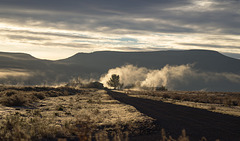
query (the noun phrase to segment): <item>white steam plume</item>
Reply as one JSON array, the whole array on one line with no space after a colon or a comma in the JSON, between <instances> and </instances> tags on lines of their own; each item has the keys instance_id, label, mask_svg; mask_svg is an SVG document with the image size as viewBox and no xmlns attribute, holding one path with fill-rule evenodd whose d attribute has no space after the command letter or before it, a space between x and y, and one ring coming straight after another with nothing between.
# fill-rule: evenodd
<instances>
[{"instance_id":1,"label":"white steam plume","mask_svg":"<svg viewBox=\"0 0 240 141\"><path fill-rule=\"evenodd\" d=\"M199 90L203 89L210 90L219 90L226 91L224 88L236 91L235 88L240 89L236 87L240 85L240 75L237 74L227 73L201 72L193 69L191 65L170 66L168 65L159 70L153 70L142 67L138 67L131 65L127 65L115 68L109 70L107 74L103 75L100 79L100 82L104 84L105 87L108 87L107 82L110 78L112 74L116 74L120 76L120 83L124 83L123 87L134 86L138 88L145 87L157 87L164 86L171 90Z\"/></svg>"}]
</instances>

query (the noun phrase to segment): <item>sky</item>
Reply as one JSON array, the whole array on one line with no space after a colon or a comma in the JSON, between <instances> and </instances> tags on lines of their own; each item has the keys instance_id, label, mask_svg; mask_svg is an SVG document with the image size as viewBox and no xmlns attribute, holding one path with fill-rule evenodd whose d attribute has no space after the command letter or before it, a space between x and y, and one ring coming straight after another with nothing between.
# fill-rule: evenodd
<instances>
[{"instance_id":1,"label":"sky","mask_svg":"<svg viewBox=\"0 0 240 141\"><path fill-rule=\"evenodd\" d=\"M240 0L0 0L0 51L5 52L21 52L28 53L38 58L54 60L66 58L80 52L109 51L148 51L200 49L215 50L225 54L236 58L240 58Z\"/></svg>"}]
</instances>

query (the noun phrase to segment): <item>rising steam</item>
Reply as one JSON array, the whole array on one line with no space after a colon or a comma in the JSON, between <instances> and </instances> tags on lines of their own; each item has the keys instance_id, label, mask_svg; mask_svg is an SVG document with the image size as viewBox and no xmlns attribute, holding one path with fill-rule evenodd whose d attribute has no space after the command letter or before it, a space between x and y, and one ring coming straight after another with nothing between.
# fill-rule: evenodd
<instances>
[{"instance_id":1,"label":"rising steam","mask_svg":"<svg viewBox=\"0 0 240 141\"><path fill-rule=\"evenodd\" d=\"M131 65L127 65L115 68L109 70L107 74L103 75L100 79L100 82L104 84L104 86L108 87L107 82L110 78L112 74L118 74L120 77L120 83L123 83L123 87L133 86L137 88L150 87L150 88L164 86L172 90L209 90L213 89L225 90L222 88L226 88L234 90L235 86L239 86L240 82L240 75L237 74L227 73L201 72L193 69L191 65L170 66L168 65L159 70L153 70L142 67L138 67Z\"/></svg>"}]
</instances>

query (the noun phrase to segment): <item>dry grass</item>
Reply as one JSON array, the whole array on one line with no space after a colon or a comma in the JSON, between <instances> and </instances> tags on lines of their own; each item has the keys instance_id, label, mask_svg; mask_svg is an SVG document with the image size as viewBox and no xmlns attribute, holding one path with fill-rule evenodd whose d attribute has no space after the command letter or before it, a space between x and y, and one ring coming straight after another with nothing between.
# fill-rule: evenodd
<instances>
[{"instance_id":1,"label":"dry grass","mask_svg":"<svg viewBox=\"0 0 240 141\"><path fill-rule=\"evenodd\" d=\"M86 89L77 90L68 88L55 88L47 87L49 88L31 87L10 87L6 88L1 88L0 95L2 106L0 106L0 140L53 140L62 139L91 140L128 140L128 136L143 134L147 130L151 130L154 128L153 119L140 113L133 107L128 105L122 104L118 101L111 98L104 90ZM25 98L16 98L10 102L6 101L15 96ZM15 104L23 100L24 102L20 104Z\"/></svg>"},{"instance_id":2,"label":"dry grass","mask_svg":"<svg viewBox=\"0 0 240 141\"><path fill-rule=\"evenodd\" d=\"M11 141L20 140L77 140L85 141L86 140L107 141L111 140L118 141L128 140L132 136L144 135L145 134L156 133L153 119L141 113L131 106L123 104L116 100L111 98L106 92L105 90L89 89L76 89L65 87L56 88L50 87L0 87L0 100L2 107L0 104L0 140L7 140ZM177 140L166 136L163 129L161 133L162 137L158 140L165 141L188 141L185 131Z\"/></svg>"},{"instance_id":3,"label":"dry grass","mask_svg":"<svg viewBox=\"0 0 240 141\"><path fill-rule=\"evenodd\" d=\"M135 91L131 91L131 95L137 94L138 95L145 95L149 96L160 97L165 99L169 99L185 101L197 102L204 103L217 104L221 104L225 106L240 106L240 93L226 92L211 92L193 91Z\"/></svg>"},{"instance_id":4,"label":"dry grass","mask_svg":"<svg viewBox=\"0 0 240 141\"><path fill-rule=\"evenodd\" d=\"M192 91L128 91L130 90L124 92L130 96L149 99L153 100L157 100L171 103L181 105L197 108L205 109L210 111L237 116L240 116L240 93L234 92L212 92Z\"/></svg>"},{"instance_id":5,"label":"dry grass","mask_svg":"<svg viewBox=\"0 0 240 141\"><path fill-rule=\"evenodd\" d=\"M160 141L190 141L188 136L186 135L186 131L184 130L182 130L182 134L177 138L179 139L175 139L171 137L172 136L167 137L164 129L162 129L161 132L161 137ZM202 139L204 139L204 136L201 140L202 141L206 141Z\"/></svg>"},{"instance_id":6,"label":"dry grass","mask_svg":"<svg viewBox=\"0 0 240 141\"><path fill-rule=\"evenodd\" d=\"M2 105L9 106L34 106L30 104L46 98L47 97L51 97L64 96L73 95L77 93L81 92L81 90L73 89L74 88L62 87L57 88L49 87L0 87L0 102Z\"/></svg>"}]
</instances>

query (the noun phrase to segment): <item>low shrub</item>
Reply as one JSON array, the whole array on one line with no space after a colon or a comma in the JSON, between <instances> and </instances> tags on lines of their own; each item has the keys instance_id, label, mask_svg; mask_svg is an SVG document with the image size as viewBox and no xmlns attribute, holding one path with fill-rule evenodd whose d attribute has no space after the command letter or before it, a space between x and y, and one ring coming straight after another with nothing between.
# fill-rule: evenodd
<instances>
[{"instance_id":1,"label":"low shrub","mask_svg":"<svg viewBox=\"0 0 240 141\"><path fill-rule=\"evenodd\" d=\"M59 137L65 136L69 136L72 134L64 126L63 128L56 126L51 126L51 121L46 119L43 119L39 117L30 117L32 118L22 117L17 113L13 115L8 115L5 120L1 120L0 125L0 140L6 140L10 141L21 140L53 140Z\"/></svg>"},{"instance_id":2,"label":"low shrub","mask_svg":"<svg viewBox=\"0 0 240 141\"><path fill-rule=\"evenodd\" d=\"M166 134L165 130L163 128L161 131L161 137L160 141L190 141L188 136L186 134L186 130L182 130L182 135L179 136L177 140L172 138L171 136L167 137Z\"/></svg>"},{"instance_id":3,"label":"low shrub","mask_svg":"<svg viewBox=\"0 0 240 141\"><path fill-rule=\"evenodd\" d=\"M102 83L98 82L92 82L83 86L87 88L92 88L103 89L104 87Z\"/></svg>"},{"instance_id":4,"label":"low shrub","mask_svg":"<svg viewBox=\"0 0 240 141\"><path fill-rule=\"evenodd\" d=\"M56 108L57 111L64 111L65 107L62 105L58 105Z\"/></svg>"},{"instance_id":5,"label":"low shrub","mask_svg":"<svg viewBox=\"0 0 240 141\"><path fill-rule=\"evenodd\" d=\"M202 103L221 104L228 107L231 106L240 106L240 93L238 92L232 93L234 92L209 92L191 91L168 91L170 92L162 91L144 91L140 92L132 91L127 92L132 95L136 94L138 95L142 95L153 96L172 99L176 100L187 101L197 102Z\"/></svg>"},{"instance_id":6,"label":"low shrub","mask_svg":"<svg viewBox=\"0 0 240 141\"><path fill-rule=\"evenodd\" d=\"M4 97L1 99L1 103L6 106L25 106L29 103L29 99L26 95L22 94L14 94L14 95L6 97Z\"/></svg>"},{"instance_id":7,"label":"low shrub","mask_svg":"<svg viewBox=\"0 0 240 141\"><path fill-rule=\"evenodd\" d=\"M18 93L16 92L18 91L12 90L8 91L6 91L5 94L7 96L11 96Z\"/></svg>"},{"instance_id":8,"label":"low shrub","mask_svg":"<svg viewBox=\"0 0 240 141\"><path fill-rule=\"evenodd\" d=\"M166 98L170 98L170 95L168 94L163 94L163 96L161 97Z\"/></svg>"},{"instance_id":9,"label":"low shrub","mask_svg":"<svg viewBox=\"0 0 240 141\"><path fill-rule=\"evenodd\" d=\"M41 100L45 99L46 95L45 93L35 93L34 96L39 99Z\"/></svg>"},{"instance_id":10,"label":"low shrub","mask_svg":"<svg viewBox=\"0 0 240 141\"><path fill-rule=\"evenodd\" d=\"M42 100L46 98L47 97L52 97L65 96L77 94L78 94L84 91L81 90L67 87L60 87L56 88L50 87L1 87L0 96L0 104L1 104L5 106L30 106L28 105L39 100Z\"/></svg>"},{"instance_id":11,"label":"low shrub","mask_svg":"<svg viewBox=\"0 0 240 141\"><path fill-rule=\"evenodd\" d=\"M164 86L160 86L162 87L156 87L156 91L167 91L168 89Z\"/></svg>"}]
</instances>

